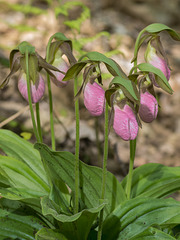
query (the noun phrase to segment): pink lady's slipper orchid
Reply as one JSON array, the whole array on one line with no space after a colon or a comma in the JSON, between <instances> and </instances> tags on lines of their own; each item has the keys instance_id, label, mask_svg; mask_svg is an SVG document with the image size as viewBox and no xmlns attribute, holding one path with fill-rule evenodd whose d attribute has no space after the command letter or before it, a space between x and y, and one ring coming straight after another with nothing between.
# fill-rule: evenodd
<instances>
[{"instance_id":1,"label":"pink lady's slipper orchid","mask_svg":"<svg viewBox=\"0 0 180 240\"><path fill-rule=\"evenodd\" d=\"M36 103L40 101L41 98L43 97L45 89L45 84L43 79L41 75L39 73L39 78L37 82L34 85L31 80L31 91L32 103ZM27 83L26 76L27 75L23 74L22 75L18 82L18 88L21 94L26 100L28 103L29 101L28 102L28 98Z\"/></svg>"},{"instance_id":2,"label":"pink lady's slipper orchid","mask_svg":"<svg viewBox=\"0 0 180 240\"><path fill-rule=\"evenodd\" d=\"M140 98L140 102L139 115L143 122L149 123L156 119L158 111L158 104L156 98L148 92L144 92L146 93L141 93Z\"/></svg>"},{"instance_id":3,"label":"pink lady's slipper orchid","mask_svg":"<svg viewBox=\"0 0 180 240\"><path fill-rule=\"evenodd\" d=\"M84 92L84 104L88 111L94 116L99 116L103 113L104 109L105 97L105 92L103 88L98 84L95 82L92 84L88 82L85 87Z\"/></svg>"},{"instance_id":4,"label":"pink lady's slipper orchid","mask_svg":"<svg viewBox=\"0 0 180 240\"><path fill-rule=\"evenodd\" d=\"M64 74L60 72L56 71L51 71L55 76L57 78L52 77L52 80L54 84L58 87L62 88L66 87L66 85L70 82L68 81L62 81L62 80L64 77L66 73L69 68L68 64L66 62L62 57L62 53L60 49L56 52L55 58L52 64L55 67L61 71L65 73Z\"/></svg>"},{"instance_id":5,"label":"pink lady's slipper orchid","mask_svg":"<svg viewBox=\"0 0 180 240\"><path fill-rule=\"evenodd\" d=\"M149 43L145 53L145 58L146 62L150 63L151 64L155 67L161 70L167 79L168 81L170 77L170 70L168 66L166 61L158 56L155 48L151 46L151 44ZM156 83L156 79L154 77L152 78L153 84L157 87L158 87L160 86Z\"/></svg>"},{"instance_id":6,"label":"pink lady's slipper orchid","mask_svg":"<svg viewBox=\"0 0 180 240\"><path fill-rule=\"evenodd\" d=\"M134 140L137 136L138 132L138 125L135 114L134 113L130 106L126 104L123 109L122 109L116 105L114 107L114 118L113 127L117 135L119 135L122 139L126 141L130 140Z\"/></svg>"}]
</instances>

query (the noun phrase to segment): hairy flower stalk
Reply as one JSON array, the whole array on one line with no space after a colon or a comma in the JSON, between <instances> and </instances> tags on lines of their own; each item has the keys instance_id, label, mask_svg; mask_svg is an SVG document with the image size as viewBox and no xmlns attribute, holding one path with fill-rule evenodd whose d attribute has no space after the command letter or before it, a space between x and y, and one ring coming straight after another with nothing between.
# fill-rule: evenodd
<instances>
[{"instance_id":1,"label":"hairy flower stalk","mask_svg":"<svg viewBox=\"0 0 180 240\"><path fill-rule=\"evenodd\" d=\"M40 101L44 94L45 90L45 84L43 79L41 75L39 73L39 78L37 82L38 83L33 84L31 80L31 93L32 103L36 103ZM18 82L18 88L21 94L27 102L29 102L28 98L27 83L26 74L22 74Z\"/></svg>"},{"instance_id":2,"label":"hairy flower stalk","mask_svg":"<svg viewBox=\"0 0 180 240\"><path fill-rule=\"evenodd\" d=\"M141 93L140 98L140 102L139 115L142 121L147 122L145 123L149 123L151 122L155 119L156 119L158 111L158 103L155 97L148 92L146 91L145 93Z\"/></svg>"},{"instance_id":3,"label":"hairy flower stalk","mask_svg":"<svg viewBox=\"0 0 180 240\"><path fill-rule=\"evenodd\" d=\"M135 114L134 113L130 106L126 104L123 109L116 105L114 107L114 118L113 127L117 135L119 135L122 139L126 141L130 140L134 140L137 136L138 132L138 125Z\"/></svg>"},{"instance_id":4,"label":"hairy flower stalk","mask_svg":"<svg viewBox=\"0 0 180 240\"><path fill-rule=\"evenodd\" d=\"M92 83L92 84L88 82L85 87L84 92L84 104L87 109L90 113L91 115L95 116L99 116L103 113L105 104L105 92L103 88L98 84L96 82Z\"/></svg>"}]
</instances>

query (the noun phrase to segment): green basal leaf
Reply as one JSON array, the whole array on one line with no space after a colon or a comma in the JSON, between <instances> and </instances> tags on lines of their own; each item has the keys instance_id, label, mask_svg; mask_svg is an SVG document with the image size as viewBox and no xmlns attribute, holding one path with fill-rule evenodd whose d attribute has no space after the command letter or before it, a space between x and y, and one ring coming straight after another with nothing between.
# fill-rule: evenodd
<instances>
[{"instance_id":1,"label":"green basal leaf","mask_svg":"<svg viewBox=\"0 0 180 240\"><path fill-rule=\"evenodd\" d=\"M34 148L38 149L48 169L50 178L54 181L58 181L60 179L66 183L70 187L72 191L74 191L75 183L74 185L75 179L74 171L75 165L75 156L69 152L56 152L52 151L45 145L36 143ZM80 173L79 184L80 182L79 191L79 198L83 203L85 208L91 208L96 207L101 197L102 173L102 169L92 166L87 165L80 161ZM126 197L125 198L125 193L121 185L115 177L109 171L107 174L107 178L106 193L105 198L108 202L104 209L104 216L106 216L121 202L125 201Z\"/></svg>"},{"instance_id":2,"label":"green basal leaf","mask_svg":"<svg viewBox=\"0 0 180 240\"><path fill-rule=\"evenodd\" d=\"M62 234L61 234L59 230L55 229L41 228L43 229L39 230L36 234L36 238L34 239L39 240L69 240Z\"/></svg>"},{"instance_id":3,"label":"green basal leaf","mask_svg":"<svg viewBox=\"0 0 180 240\"><path fill-rule=\"evenodd\" d=\"M36 231L37 232L42 228L47 226L44 221L41 220L31 208L29 208L25 205L24 204L17 201L13 201L1 198L0 201L0 239L14 239L29 240L33 240L35 236Z\"/></svg>"},{"instance_id":4,"label":"green basal leaf","mask_svg":"<svg viewBox=\"0 0 180 240\"><path fill-rule=\"evenodd\" d=\"M164 232L153 227L149 227L148 229L135 237L131 238L131 240L148 240L146 239L151 240L173 240L177 239Z\"/></svg>"},{"instance_id":5,"label":"green basal leaf","mask_svg":"<svg viewBox=\"0 0 180 240\"><path fill-rule=\"evenodd\" d=\"M49 186L26 164L22 162L21 161L11 157L5 156L0 155L0 173L9 180L11 186L17 188L26 188L32 191L37 192L43 193L43 195L45 195L49 193Z\"/></svg>"},{"instance_id":6,"label":"green basal leaf","mask_svg":"<svg viewBox=\"0 0 180 240\"><path fill-rule=\"evenodd\" d=\"M19 50L21 54L26 54L24 53L28 52L28 54L35 54L35 47L28 43L29 42L24 41L22 42L18 45L18 50Z\"/></svg>"},{"instance_id":7,"label":"green basal leaf","mask_svg":"<svg viewBox=\"0 0 180 240\"><path fill-rule=\"evenodd\" d=\"M60 228L60 232L69 239L86 240L87 238L93 223L96 219L100 211L105 205L105 203L102 204L96 207L89 209L85 209L78 213L73 215L66 215L62 213L60 207L52 201L47 197L43 197L41 200L42 207L42 211L44 216L48 215L52 215L56 220L58 220Z\"/></svg>"},{"instance_id":8,"label":"green basal leaf","mask_svg":"<svg viewBox=\"0 0 180 240\"><path fill-rule=\"evenodd\" d=\"M131 198L140 197L148 197L161 198L166 196L179 190L180 190L180 167L168 167L161 164L153 163L149 163L141 166L137 168L133 171L132 183L131 194ZM122 180L122 185L125 190L127 181L127 176Z\"/></svg>"},{"instance_id":9,"label":"green basal leaf","mask_svg":"<svg viewBox=\"0 0 180 240\"><path fill-rule=\"evenodd\" d=\"M128 79L126 79L120 76L116 76L110 83L109 87L111 87L113 85L118 85L122 90L125 96L126 96L131 100L137 103L138 101L139 103L139 94L135 85L134 82L133 82Z\"/></svg>"},{"instance_id":10,"label":"green basal leaf","mask_svg":"<svg viewBox=\"0 0 180 240\"><path fill-rule=\"evenodd\" d=\"M145 231L150 227L154 225L160 226L164 224L168 221L168 224L171 225L171 220L175 217L180 216L180 203L172 199L166 199L144 198L137 198L126 201L118 206L105 220L103 226L103 239L114 240L122 240L126 239L130 240L136 237L140 234ZM172 224L173 227L173 221Z\"/></svg>"},{"instance_id":11,"label":"green basal leaf","mask_svg":"<svg viewBox=\"0 0 180 240\"><path fill-rule=\"evenodd\" d=\"M136 66L140 71L149 73L149 72L153 73L157 76L156 81L161 88L165 91L171 94L173 93L173 91L166 78L162 71L158 68L157 68L152 65L148 63L142 63Z\"/></svg>"},{"instance_id":12,"label":"green basal leaf","mask_svg":"<svg viewBox=\"0 0 180 240\"><path fill-rule=\"evenodd\" d=\"M14 187L10 188L1 188L0 191L0 196L1 196L8 199L13 200L20 200L34 198L39 198L43 196L44 196L44 192L42 191L37 191L33 189L23 188L19 188Z\"/></svg>"},{"instance_id":13,"label":"green basal leaf","mask_svg":"<svg viewBox=\"0 0 180 240\"><path fill-rule=\"evenodd\" d=\"M34 150L33 144L32 144L11 131L3 129L0 129L0 148L3 152L9 156L17 159L26 164L34 173L35 174L41 178L44 183L48 186L48 182L45 170L44 169L39 152L35 149Z\"/></svg>"},{"instance_id":14,"label":"green basal leaf","mask_svg":"<svg viewBox=\"0 0 180 240\"><path fill-rule=\"evenodd\" d=\"M151 24L144 29L149 33L158 33L162 31L167 31L171 37L175 40L180 41L180 34L171 28L163 24L158 23L155 23Z\"/></svg>"}]
</instances>

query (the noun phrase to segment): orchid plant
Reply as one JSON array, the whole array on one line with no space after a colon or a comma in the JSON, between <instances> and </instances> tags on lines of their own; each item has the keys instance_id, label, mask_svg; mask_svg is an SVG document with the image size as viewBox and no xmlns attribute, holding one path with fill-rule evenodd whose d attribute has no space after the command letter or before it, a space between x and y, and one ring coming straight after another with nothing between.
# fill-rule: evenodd
<instances>
[{"instance_id":1,"label":"orchid plant","mask_svg":"<svg viewBox=\"0 0 180 240\"><path fill-rule=\"evenodd\" d=\"M3 153L0 157L0 239L44 240L48 239L55 240L113 240L180 239L180 203L172 198L167 198L170 194L180 190L180 167L169 167L156 163L145 164L133 170L136 148L136 143L139 127L142 127L141 121L149 123L156 119L158 112L158 103L156 99L156 86L170 94L174 93L168 81L170 77L170 67L160 39L160 34L163 30L176 41L180 41L180 34L167 26L162 24L155 23L148 26L139 33L135 45L134 56L132 60L133 66L128 76L114 60L98 52L90 52L83 55L77 60L74 56L72 42L63 33L57 33L51 36L47 45L46 57L44 60L29 43L23 42L10 53L10 73L1 85L1 89L8 83L13 74L19 71L18 90L27 101L30 109L34 132L37 142L32 144L11 131L3 129L0 130L0 147ZM75 154L65 151L56 151L56 140L54 131L53 110L53 103L51 82L60 88L64 88L70 80L74 82L74 99L76 123ZM79 115L79 96L83 91L84 105L92 116L97 117L104 114L104 143L103 168L88 165L79 159L79 148L80 144L79 137L80 122ZM108 138L111 127L122 140L129 141L130 150L129 173L120 183L112 173L107 171L108 151ZM44 145L40 117L39 104L43 99L46 83L48 89L51 132L51 146ZM101 68L103 63L112 77L111 81L107 89L104 89ZM147 44L144 63L138 63L138 52L142 45ZM83 70L83 80L82 85L78 90L78 76ZM41 72L44 69L47 73L47 82ZM67 62L61 57L66 56Z\"/></svg>"}]
</instances>

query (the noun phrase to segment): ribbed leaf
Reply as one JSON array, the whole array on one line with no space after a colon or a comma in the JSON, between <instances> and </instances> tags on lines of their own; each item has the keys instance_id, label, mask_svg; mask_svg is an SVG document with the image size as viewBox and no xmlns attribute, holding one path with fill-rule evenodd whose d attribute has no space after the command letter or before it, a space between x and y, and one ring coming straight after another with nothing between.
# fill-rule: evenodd
<instances>
[{"instance_id":1,"label":"ribbed leaf","mask_svg":"<svg viewBox=\"0 0 180 240\"><path fill-rule=\"evenodd\" d=\"M33 192L38 192L44 195L44 194L48 194L49 190L49 188L46 183L44 183L40 177L31 169L24 163L19 160L16 159L11 157L5 156L0 155L0 170L1 174L9 180L11 186L15 188L28 188L26 189Z\"/></svg>"},{"instance_id":2,"label":"ribbed leaf","mask_svg":"<svg viewBox=\"0 0 180 240\"><path fill-rule=\"evenodd\" d=\"M36 233L36 240L69 240L64 236L62 236L64 235L60 233L59 230L50 229L46 228L42 228L41 230Z\"/></svg>"},{"instance_id":3,"label":"ribbed leaf","mask_svg":"<svg viewBox=\"0 0 180 240\"><path fill-rule=\"evenodd\" d=\"M0 149L2 149L7 155L15 158L26 164L34 173L42 179L44 183L48 184L47 176L46 175L41 159L39 152L35 149L34 150L33 144L27 141L20 137L16 134L11 131L3 129L0 129Z\"/></svg>"},{"instance_id":4,"label":"ribbed leaf","mask_svg":"<svg viewBox=\"0 0 180 240\"><path fill-rule=\"evenodd\" d=\"M32 209L28 208L23 204L16 201L13 201L5 199L0 199L0 207L1 205L0 212L0 240L11 239L30 240L34 240L35 238L35 233L43 227L46 227L46 224L34 213Z\"/></svg>"},{"instance_id":5,"label":"ribbed leaf","mask_svg":"<svg viewBox=\"0 0 180 240\"><path fill-rule=\"evenodd\" d=\"M131 198L134 198L138 196L143 197L150 197L161 198L179 190L180 190L180 167L168 167L161 164L153 163L149 163L141 166L137 168L133 171L132 183L131 194ZM127 181L127 176L122 180L122 185L125 190Z\"/></svg>"},{"instance_id":6,"label":"ribbed leaf","mask_svg":"<svg viewBox=\"0 0 180 240\"><path fill-rule=\"evenodd\" d=\"M105 221L103 227L103 240L123 240L127 239L130 240L137 236L146 230L151 226L155 225L160 226L164 224L168 221L168 224L171 224L171 219L177 216L180 222L180 203L172 199L165 199L143 198L135 198L137 199L132 199L121 204L111 213Z\"/></svg>"},{"instance_id":7,"label":"ribbed leaf","mask_svg":"<svg viewBox=\"0 0 180 240\"><path fill-rule=\"evenodd\" d=\"M73 215L68 215L62 214L59 205L56 204L47 197L43 197L41 200L42 207L42 211L44 216L48 215L52 215L56 220L58 220L60 228L60 232L69 239L84 240L86 240L93 223L96 219L100 211L104 206L105 205L104 203L96 207L89 209L85 209L78 213Z\"/></svg>"},{"instance_id":8,"label":"ribbed leaf","mask_svg":"<svg viewBox=\"0 0 180 240\"><path fill-rule=\"evenodd\" d=\"M149 227L147 230L137 236L133 238L130 239L133 240L148 240L146 239L151 240L173 240L177 239L164 232L152 227Z\"/></svg>"},{"instance_id":9,"label":"ribbed leaf","mask_svg":"<svg viewBox=\"0 0 180 240\"><path fill-rule=\"evenodd\" d=\"M75 180L74 170L75 166L75 159L74 155L68 152L56 152L52 151L45 145L36 143L35 148L39 150L41 155L45 162L49 170L49 175L53 181L58 181L58 179L62 179L74 192ZM91 208L96 207L101 197L102 169L95 167L86 165L86 164L80 161L80 180L79 178L80 186L79 190L80 194L80 200L82 201L86 208ZM121 185L116 178L112 174L108 172L107 175L106 194L104 198L108 200L108 204L105 208L105 216L111 212L118 204L122 202L126 199L124 191Z\"/></svg>"}]
</instances>

